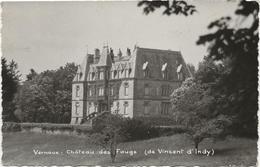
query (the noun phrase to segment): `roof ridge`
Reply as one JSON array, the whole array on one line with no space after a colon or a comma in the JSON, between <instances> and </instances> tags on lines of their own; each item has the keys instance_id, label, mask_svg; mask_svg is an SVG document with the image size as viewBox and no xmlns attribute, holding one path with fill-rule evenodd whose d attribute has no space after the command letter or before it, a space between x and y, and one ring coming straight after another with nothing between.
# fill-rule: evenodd
<instances>
[{"instance_id":1,"label":"roof ridge","mask_svg":"<svg viewBox=\"0 0 260 167\"><path fill-rule=\"evenodd\" d=\"M164 51L168 52L181 53L180 51L167 50L163 49L156 49L150 48L138 47L138 49L150 50L154 51L158 51L159 52L163 51L166 52Z\"/></svg>"}]
</instances>

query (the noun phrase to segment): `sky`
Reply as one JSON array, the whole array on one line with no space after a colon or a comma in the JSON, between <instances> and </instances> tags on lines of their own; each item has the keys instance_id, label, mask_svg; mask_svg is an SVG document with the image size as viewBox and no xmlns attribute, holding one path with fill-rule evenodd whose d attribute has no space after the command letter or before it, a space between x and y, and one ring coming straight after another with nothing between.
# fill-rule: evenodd
<instances>
[{"instance_id":1,"label":"sky","mask_svg":"<svg viewBox=\"0 0 260 167\"><path fill-rule=\"evenodd\" d=\"M126 52L126 47L133 49L135 44L140 47L181 51L186 63L191 63L196 66L203 58L207 53L207 47L202 45L198 46L196 42L200 36L210 32L207 28L209 23L223 16L233 16L235 10L237 6L237 1L198 0L188 1L195 5L198 12L191 16L186 17L173 15L171 16L162 15L162 9L145 16L141 7L137 7L137 1L108 1L110 2L98 1L64 2L3 2L2 7L2 55L8 60L13 60L18 63L18 68L24 80L29 71L32 67L37 72L41 72L48 69L52 70L64 65L69 62L81 63L86 53L94 53L95 48L101 48L106 44L113 48L116 54L121 47L122 53Z\"/></svg>"}]
</instances>

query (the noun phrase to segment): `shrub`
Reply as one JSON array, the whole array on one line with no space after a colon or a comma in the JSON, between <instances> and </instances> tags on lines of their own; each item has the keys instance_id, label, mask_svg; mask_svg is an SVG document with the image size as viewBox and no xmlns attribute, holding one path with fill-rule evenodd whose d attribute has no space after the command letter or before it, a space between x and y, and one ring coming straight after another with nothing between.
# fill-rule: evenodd
<instances>
[{"instance_id":1,"label":"shrub","mask_svg":"<svg viewBox=\"0 0 260 167\"><path fill-rule=\"evenodd\" d=\"M122 128L126 135L127 141L131 141L147 139L160 136L159 135L159 132L157 128L153 127L152 126L149 122L142 120L138 118L135 118L131 119L127 119L125 120Z\"/></svg>"}]
</instances>

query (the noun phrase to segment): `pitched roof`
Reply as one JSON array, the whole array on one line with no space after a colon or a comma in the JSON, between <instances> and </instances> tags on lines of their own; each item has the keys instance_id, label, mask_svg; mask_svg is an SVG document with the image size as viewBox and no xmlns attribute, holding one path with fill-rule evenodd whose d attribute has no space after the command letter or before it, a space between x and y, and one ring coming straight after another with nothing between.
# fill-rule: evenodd
<instances>
[{"instance_id":1,"label":"pitched roof","mask_svg":"<svg viewBox=\"0 0 260 167\"><path fill-rule=\"evenodd\" d=\"M85 56L83 61L79 66L78 64L77 74L74 78L73 81L84 81L85 79L86 72L87 62L87 56Z\"/></svg>"}]
</instances>

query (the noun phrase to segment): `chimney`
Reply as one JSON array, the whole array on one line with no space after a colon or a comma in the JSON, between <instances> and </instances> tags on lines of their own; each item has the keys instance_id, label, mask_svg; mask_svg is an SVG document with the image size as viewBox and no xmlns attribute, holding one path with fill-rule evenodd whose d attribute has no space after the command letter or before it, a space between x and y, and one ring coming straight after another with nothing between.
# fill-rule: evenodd
<instances>
[{"instance_id":1,"label":"chimney","mask_svg":"<svg viewBox=\"0 0 260 167\"><path fill-rule=\"evenodd\" d=\"M117 55L120 59L122 57L122 53L120 48L119 51Z\"/></svg>"},{"instance_id":2,"label":"chimney","mask_svg":"<svg viewBox=\"0 0 260 167\"><path fill-rule=\"evenodd\" d=\"M94 62L97 63L99 61L100 55L100 51L97 47L95 50L94 60L95 58Z\"/></svg>"},{"instance_id":3,"label":"chimney","mask_svg":"<svg viewBox=\"0 0 260 167\"><path fill-rule=\"evenodd\" d=\"M114 62L114 55L113 50L114 49L110 48L110 54L112 62Z\"/></svg>"},{"instance_id":4,"label":"chimney","mask_svg":"<svg viewBox=\"0 0 260 167\"><path fill-rule=\"evenodd\" d=\"M127 56L131 56L131 51L128 47L127 50Z\"/></svg>"},{"instance_id":5,"label":"chimney","mask_svg":"<svg viewBox=\"0 0 260 167\"><path fill-rule=\"evenodd\" d=\"M93 54L89 54L87 55L88 59L88 62L92 64L93 62L94 64L94 55Z\"/></svg>"}]
</instances>

